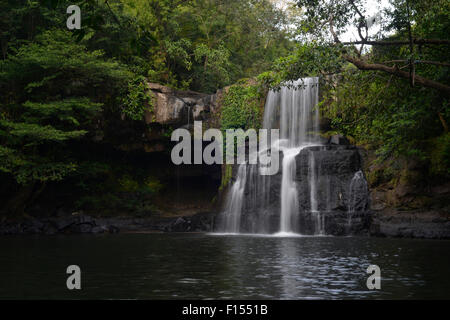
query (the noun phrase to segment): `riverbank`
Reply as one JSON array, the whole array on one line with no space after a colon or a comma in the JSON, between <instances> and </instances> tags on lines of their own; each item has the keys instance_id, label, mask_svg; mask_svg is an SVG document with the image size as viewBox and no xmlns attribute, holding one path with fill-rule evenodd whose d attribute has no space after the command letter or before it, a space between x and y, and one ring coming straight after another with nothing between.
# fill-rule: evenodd
<instances>
[{"instance_id":1,"label":"riverbank","mask_svg":"<svg viewBox=\"0 0 450 320\"><path fill-rule=\"evenodd\" d=\"M191 216L177 217L151 217L147 218L139 217L95 217L79 213L73 213L72 215L61 217L35 218L25 218L18 220L6 220L0 223L0 235L39 234L51 235L56 234L90 234L113 233L140 232L148 232L152 231L165 232L203 232L212 230L213 220L213 215L209 213L199 213Z\"/></svg>"},{"instance_id":2,"label":"riverbank","mask_svg":"<svg viewBox=\"0 0 450 320\"><path fill-rule=\"evenodd\" d=\"M215 213L204 212L188 216L164 217L96 217L79 213L74 213L68 216L61 217L35 218L25 218L18 220L5 220L0 223L0 235L15 235L38 234L48 235L61 234L90 234L113 233L158 232L174 233L179 232L209 232L214 231L214 223ZM376 237L411 238L436 239L450 239L450 216L445 212L437 210L433 211L397 211L393 209L372 213L370 219L370 225L365 235Z\"/></svg>"}]
</instances>

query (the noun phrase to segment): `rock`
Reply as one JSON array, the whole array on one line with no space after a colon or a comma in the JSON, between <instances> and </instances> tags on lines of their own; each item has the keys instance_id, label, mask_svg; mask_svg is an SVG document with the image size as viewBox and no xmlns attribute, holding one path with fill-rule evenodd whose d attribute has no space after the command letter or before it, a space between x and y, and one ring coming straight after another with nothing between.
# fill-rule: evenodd
<instances>
[{"instance_id":1,"label":"rock","mask_svg":"<svg viewBox=\"0 0 450 320\"><path fill-rule=\"evenodd\" d=\"M319 119L319 126L322 132L326 132L332 130L332 123L331 119L330 119L326 117L321 116Z\"/></svg>"},{"instance_id":2,"label":"rock","mask_svg":"<svg viewBox=\"0 0 450 320\"><path fill-rule=\"evenodd\" d=\"M295 180L299 203L299 211L295 218L295 231L304 234L311 234L315 232L317 217L311 213L311 164L313 159L315 169L314 173L316 188L316 198L322 200L317 202L317 209L324 216L324 227L327 234L338 235L361 233L367 233L371 214L369 206L369 192L366 180L362 172L362 164L358 149L350 145L332 145L314 146L303 149L296 157L296 171ZM279 172L272 176L266 176L265 182L261 180L255 183L247 184L245 188L241 222L241 231L253 233L273 233L279 231L280 225L280 200L282 177L282 166ZM255 185L261 186L265 184L268 189L268 199L257 199ZM247 177L257 170L257 166L249 165L247 169ZM233 166L233 181L235 181L238 166ZM218 215L216 226L221 224L222 215ZM280 167L283 161L283 154L280 152ZM351 228L347 227L351 218ZM256 179L264 179L261 175Z\"/></svg>"},{"instance_id":3,"label":"rock","mask_svg":"<svg viewBox=\"0 0 450 320\"><path fill-rule=\"evenodd\" d=\"M190 217L191 225L191 230L194 231L198 232L202 232L207 231L205 232L210 232L213 230L212 215L211 213L207 212L203 213L200 213Z\"/></svg>"},{"instance_id":4,"label":"rock","mask_svg":"<svg viewBox=\"0 0 450 320\"><path fill-rule=\"evenodd\" d=\"M61 231L67 228L76 223L77 219L75 217L71 216L67 216L60 218L51 220L51 221L56 229L59 231Z\"/></svg>"},{"instance_id":5,"label":"rock","mask_svg":"<svg viewBox=\"0 0 450 320\"><path fill-rule=\"evenodd\" d=\"M56 209L56 217L63 217L70 216L71 214L70 210L67 209L63 207Z\"/></svg>"},{"instance_id":6,"label":"rock","mask_svg":"<svg viewBox=\"0 0 450 320\"><path fill-rule=\"evenodd\" d=\"M53 235L58 233L58 229L55 228L53 224L48 222L49 223L46 223L42 229L42 233L48 235Z\"/></svg>"},{"instance_id":7,"label":"rock","mask_svg":"<svg viewBox=\"0 0 450 320\"><path fill-rule=\"evenodd\" d=\"M371 193L371 210L378 211L382 210L386 208L386 192L378 190L372 190Z\"/></svg>"},{"instance_id":8,"label":"rock","mask_svg":"<svg viewBox=\"0 0 450 320\"><path fill-rule=\"evenodd\" d=\"M216 94L206 94L190 91L175 90L155 83L148 83L147 86L151 90L154 97L152 108L146 111L144 116L146 124L173 125L177 127L185 126L193 123L194 120L200 120L208 122L211 114L217 114L217 98L221 93L220 89ZM206 127L210 127L209 123L205 123Z\"/></svg>"},{"instance_id":9,"label":"rock","mask_svg":"<svg viewBox=\"0 0 450 320\"><path fill-rule=\"evenodd\" d=\"M41 232L41 230L44 226L44 224L40 221L38 219L32 218L30 219L28 219L21 223L21 226L20 226L23 233L28 234L37 234Z\"/></svg>"},{"instance_id":10,"label":"rock","mask_svg":"<svg viewBox=\"0 0 450 320\"><path fill-rule=\"evenodd\" d=\"M113 225L109 226L108 229L109 233L116 234L114 233L119 233L120 231L121 230L117 227Z\"/></svg>"},{"instance_id":11,"label":"rock","mask_svg":"<svg viewBox=\"0 0 450 320\"><path fill-rule=\"evenodd\" d=\"M21 232L20 224L16 223L2 223L0 226L0 235L11 235L20 234Z\"/></svg>"},{"instance_id":12,"label":"rock","mask_svg":"<svg viewBox=\"0 0 450 320\"><path fill-rule=\"evenodd\" d=\"M95 226L91 229L91 233L96 234L105 233L109 232L109 231L108 227L104 226Z\"/></svg>"},{"instance_id":13,"label":"rock","mask_svg":"<svg viewBox=\"0 0 450 320\"><path fill-rule=\"evenodd\" d=\"M182 217L179 217L171 226L171 231L178 232L187 232L191 230L190 221Z\"/></svg>"},{"instance_id":14,"label":"rock","mask_svg":"<svg viewBox=\"0 0 450 320\"><path fill-rule=\"evenodd\" d=\"M434 194L442 195L445 194L450 194L450 182L447 183L442 185L439 185L432 187L431 192Z\"/></svg>"},{"instance_id":15,"label":"rock","mask_svg":"<svg viewBox=\"0 0 450 320\"><path fill-rule=\"evenodd\" d=\"M81 213L78 217L78 218L77 222L81 224L82 223L89 223L95 225L95 220L90 216L82 214Z\"/></svg>"},{"instance_id":16,"label":"rock","mask_svg":"<svg viewBox=\"0 0 450 320\"><path fill-rule=\"evenodd\" d=\"M426 211L421 210L405 211L401 211L391 208L377 213L373 216L370 228L370 234L374 236L393 237L409 237L435 239L450 239L450 217L447 212L434 210Z\"/></svg>"},{"instance_id":17,"label":"rock","mask_svg":"<svg viewBox=\"0 0 450 320\"><path fill-rule=\"evenodd\" d=\"M162 84L148 82L147 84L148 88L152 90L153 91L158 91L162 93L170 94L173 93L173 89L170 88L166 86L160 85Z\"/></svg>"},{"instance_id":18,"label":"rock","mask_svg":"<svg viewBox=\"0 0 450 320\"><path fill-rule=\"evenodd\" d=\"M344 136L339 134L338 134L331 136L329 139L329 144L340 145L350 145L350 143L348 139Z\"/></svg>"},{"instance_id":19,"label":"rock","mask_svg":"<svg viewBox=\"0 0 450 320\"><path fill-rule=\"evenodd\" d=\"M71 226L70 228L70 232L73 233L92 233L92 231L94 227L91 223L79 223L81 224L76 224Z\"/></svg>"}]
</instances>

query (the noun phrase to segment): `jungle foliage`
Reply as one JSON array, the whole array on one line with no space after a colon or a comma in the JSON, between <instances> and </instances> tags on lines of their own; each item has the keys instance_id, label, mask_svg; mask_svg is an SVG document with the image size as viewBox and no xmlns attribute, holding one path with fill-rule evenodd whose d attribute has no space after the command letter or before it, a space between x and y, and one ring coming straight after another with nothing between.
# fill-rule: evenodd
<instances>
[{"instance_id":1,"label":"jungle foliage","mask_svg":"<svg viewBox=\"0 0 450 320\"><path fill-rule=\"evenodd\" d=\"M62 0L0 0L0 93L0 195L5 204L0 211L21 214L39 197L55 190L72 194L77 201L75 208L105 211L111 208L137 206L162 188L157 178L144 171L130 170L127 165L130 161L140 161L138 155L124 154L116 151L113 146L125 141L129 144L140 141L145 127L143 120L144 111L152 111L154 102L145 82L152 81L178 89L189 89L204 92L213 92L242 78L256 75L269 67L273 60L287 54L292 47L289 17L269 0L112 0L105 1L89 0L72 1ZM81 10L81 30L68 30L66 26L67 6L77 4ZM239 125L248 120L257 118L249 108L242 123L229 125ZM235 101L230 107L229 113L241 106Z\"/></svg>"},{"instance_id":2,"label":"jungle foliage","mask_svg":"<svg viewBox=\"0 0 450 320\"><path fill-rule=\"evenodd\" d=\"M331 120L331 130L340 132L351 137L358 143L376 151L378 162L402 158L421 162L424 168L424 176L444 181L450 177L448 126L450 118L449 98L450 94L449 61L450 3L444 0L429 1L425 0L390 0L390 6L369 16L367 0L324 1L298 0L298 4L304 12L298 23L298 38L303 40L290 55L277 59L271 70L260 75L259 80L275 89L281 83L307 76L321 76L321 113ZM347 42L341 39L348 26L353 26L358 39Z\"/></svg>"}]
</instances>

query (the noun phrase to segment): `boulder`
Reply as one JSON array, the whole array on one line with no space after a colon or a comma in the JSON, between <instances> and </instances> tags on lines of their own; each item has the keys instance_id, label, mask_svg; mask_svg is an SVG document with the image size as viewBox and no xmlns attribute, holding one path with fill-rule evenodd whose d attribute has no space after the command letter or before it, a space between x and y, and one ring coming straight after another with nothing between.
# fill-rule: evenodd
<instances>
[{"instance_id":1,"label":"boulder","mask_svg":"<svg viewBox=\"0 0 450 320\"><path fill-rule=\"evenodd\" d=\"M340 134L335 134L337 135L332 135L329 139L329 144L340 145L350 145L350 143L348 139L344 136Z\"/></svg>"}]
</instances>

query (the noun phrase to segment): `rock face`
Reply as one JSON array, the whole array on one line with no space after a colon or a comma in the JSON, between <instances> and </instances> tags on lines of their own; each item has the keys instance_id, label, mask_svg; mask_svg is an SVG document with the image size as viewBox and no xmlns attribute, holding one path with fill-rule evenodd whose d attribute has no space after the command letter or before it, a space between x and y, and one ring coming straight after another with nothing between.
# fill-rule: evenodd
<instances>
[{"instance_id":1,"label":"rock face","mask_svg":"<svg viewBox=\"0 0 450 320\"><path fill-rule=\"evenodd\" d=\"M208 213L200 213L195 215L171 218L159 218L155 217L147 218L134 218L126 217L104 218L96 218L83 214L79 214L57 217L41 218L43 219L31 218L21 221L9 221L0 222L0 235L37 234L53 235L56 234L93 234L108 233L131 232L208 232L212 230L212 215Z\"/></svg>"},{"instance_id":2,"label":"rock face","mask_svg":"<svg viewBox=\"0 0 450 320\"><path fill-rule=\"evenodd\" d=\"M317 234L319 225L323 233L333 235L366 234L368 233L370 223L369 192L365 178L362 172L362 165L359 150L354 146L346 145L329 144L325 145L305 148L295 157L296 167L295 181L298 201L298 211L294 216L294 231L303 234ZM279 172L272 176L259 177L260 181L247 184L245 188L241 220L241 232L262 233L274 233L280 230L280 211L282 180L282 166ZM269 199L258 199L257 194L262 194L258 188L267 188L265 193ZM312 211L312 194L315 189L316 209L320 215ZM258 170L256 165L247 167L247 176L254 176L251 171ZM310 166L312 157L314 161L314 167ZM284 155L280 152L280 164ZM220 224L221 214L216 221ZM236 168L232 176L236 176Z\"/></svg>"},{"instance_id":3,"label":"rock face","mask_svg":"<svg viewBox=\"0 0 450 320\"><path fill-rule=\"evenodd\" d=\"M450 238L450 218L448 211L436 210L424 210L404 211L402 212L395 209L389 209L374 213L370 228L370 234L374 236L391 237L425 238L430 239L446 239Z\"/></svg>"},{"instance_id":4,"label":"rock face","mask_svg":"<svg viewBox=\"0 0 450 320\"><path fill-rule=\"evenodd\" d=\"M370 222L369 199L369 192L365 178L362 172L362 164L358 149L354 146L346 145L346 139L344 145L331 145L307 148L297 156L297 171L296 180L299 192L299 201L301 213L299 221L300 232L309 234L316 232L316 221L318 217L311 213L311 201L312 184L315 183L317 210L322 214L324 234L341 235L366 233ZM311 159L314 159L314 168L311 168Z\"/></svg>"},{"instance_id":5,"label":"rock face","mask_svg":"<svg viewBox=\"0 0 450 320\"><path fill-rule=\"evenodd\" d=\"M81 234L114 233L116 230L115 226L103 224L91 217L83 214L75 213L67 216L53 217L39 219L35 218L29 218L19 222L4 222L0 223L0 235L29 234L44 234L51 235L59 233L68 234L76 233Z\"/></svg>"},{"instance_id":6,"label":"rock face","mask_svg":"<svg viewBox=\"0 0 450 320\"><path fill-rule=\"evenodd\" d=\"M152 92L154 96L154 103L153 110L147 110L145 114L145 122L148 124L173 125L177 127L185 127L189 128L193 123L194 120L210 122L209 121L218 111L217 97L221 95L220 89L216 94L204 94L191 91L184 91L176 90L154 83L147 83L148 87Z\"/></svg>"}]
</instances>

